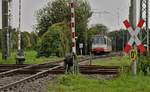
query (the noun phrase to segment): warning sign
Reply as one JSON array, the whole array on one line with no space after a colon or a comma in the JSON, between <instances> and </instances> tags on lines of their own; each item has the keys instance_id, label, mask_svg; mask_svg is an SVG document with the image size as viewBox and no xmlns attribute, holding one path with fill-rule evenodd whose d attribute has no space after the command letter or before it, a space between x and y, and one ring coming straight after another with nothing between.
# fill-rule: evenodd
<instances>
[{"instance_id":1,"label":"warning sign","mask_svg":"<svg viewBox=\"0 0 150 92\"><path fill-rule=\"evenodd\" d=\"M139 41L138 35L142 26L143 26L144 22L144 21L145 20L141 19L138 24L135 30L133 30L129 22L127 21L129 20L126 20L123 22L126 28L127 28L129 33L130 33L131 37L126 45L125 50L124 48L125 53L128 53L132 47L132 45L135 41L135 45L136 44L138 49L139 49L141 53L144 53L145 49L144 46L140 40Z\"/></svg>"},{"instance_id":2,"label":"warning sign","mask_svg":"<svg viewBox=\"0 0 150 92\"><path fill-rule=\"evenodd\" d=\"M137 53L135 49L132 49L130 52L130 58L133 62L137 57Z\"/></svg>"}]
</instances>

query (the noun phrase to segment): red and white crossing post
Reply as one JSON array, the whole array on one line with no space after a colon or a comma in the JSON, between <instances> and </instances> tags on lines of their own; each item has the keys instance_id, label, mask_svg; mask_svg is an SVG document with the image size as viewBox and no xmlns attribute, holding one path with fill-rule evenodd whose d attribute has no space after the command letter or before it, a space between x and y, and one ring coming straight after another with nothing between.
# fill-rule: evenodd
<instances>
[{"instance_id":1,"label":"red and white crossing post","mask_svg":"<svg viewBox=\"0 0 150 92\"><path fill-rule=\"evenodd\" d=\"M71 24L71 28L72 34L71 32L72 36L71 35L72 38L72 51L75 55L76 53L76 41L75 36L76 38L75 29L75 5L73 0L71 0L70 3L70 5L69 5L71 9L71 21L70 26Z\"/></svg>"},{"instance_id":2,"label":"red and white crossing post","mask_svg":"<svg viewBox=\"0 0 150 92\"><path fill-rule=\"evenodd\" d=\"M138 32L139 34L140 30L144 23L144 21L145 20L141 19L138 24L136 28L134 29L136 30L133 30L129 22L127 21L129 20L126 20L123 22L129 33L130 33L131 37L126 45L125 50L124 48L124 52L128 54L128 53L131 49L134 42L135 42L135 44L137 47L135 51L137 52L137 48L140 52L140 53L144 53L145 49L143 44L142 43L139 39L138 36ZM135 57L135 60L132 60L132 71L133 75L136 75L137 68L137 64L136 66L137 63L135 62L137 62Z\"/></svg>"},{"instance_id":3,"label":"red and white crossing post","mask_svg":"<svg viewBox=\"0 0 150 92\"><path fill-rule=\"evenodd\" d=\"M71 30L72 43L72 47L73 61L73 70L74 74L77 74L79 70L77 59L76 54L76 40L75 27L75 5L74 0L70 0L70 4L69 4L71 11L71 15L70 13L71 17L71 24L70 22Z\"/></svg>"}]
</instances>

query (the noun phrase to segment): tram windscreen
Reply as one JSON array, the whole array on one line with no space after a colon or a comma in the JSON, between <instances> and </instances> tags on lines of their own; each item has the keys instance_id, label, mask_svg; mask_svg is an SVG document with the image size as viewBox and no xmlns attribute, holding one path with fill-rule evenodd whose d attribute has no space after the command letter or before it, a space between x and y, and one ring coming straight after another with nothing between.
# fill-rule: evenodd
<instances>
[{"instance_id":1,"label":"tram windscreen","mask_svg":"<svg viewBox=\"0 0 150 92\"><path fill-rule=\"evenodd\" d=\"M106 44L106 42L104 37L94 37L92 42L94 43L92 44Z\"/></svg>"}]
</instances>

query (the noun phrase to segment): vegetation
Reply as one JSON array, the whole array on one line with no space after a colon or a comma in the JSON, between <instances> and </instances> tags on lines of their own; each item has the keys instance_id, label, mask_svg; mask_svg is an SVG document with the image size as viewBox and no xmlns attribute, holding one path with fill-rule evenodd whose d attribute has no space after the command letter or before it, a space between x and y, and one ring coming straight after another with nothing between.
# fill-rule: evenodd
<instances>
[{"instance_id":1,"label":"vegetation","mask_svg":"<svg viewBox=\"0 0 150 92\"><path fill-rule=\"evenodd\" d=\"M121 30L115 30L111 32L108 33L108 36L111 38L112 42L112 46L114 51L123 51L124 48L129 39L130 36L127 30L123 29L119 29Z\"/></svg>"},{"instance_id":2,"label":"vegetation","mask_svg":"<svg viewBox=\"0 0 150 92\"><path fill-rule=\"evenodd\" d=\"M71 39L70 22L70 18L71 14L70 13L70 9L66 0L52 0L54 1L49 1L46 6L36 11L37 24L34 25L35 29L36 30L30 33L28 32L23 32L21 33L22 39L21 44L21 48L25 50L33 50L47 52L49 53L49 56L53 55L60 56L58 57L63 56L67 53L71 51ZM84 0L76 0L75 5L75 19L76 27L75 25L77 40L76 38L77 53L79 53L80 52L79 47L79 43L83 43L83 54L87 54L90 50L90 40L92 36L98 33L99 34L105 34L108 29L105 25L101 24L98 24L88 29L87 23L88 25L88 20L92 15L91 7L90 6L88 2ZM11 31L12 36L11 41L11 50L16 51L16 50L18 46L18 33L17 29L12 29ZM2 35L2 31L0 31L0 35ZM1 36L0 39L1 41ZM1 42L0 44L1 46Z\"/></svg>"},{"instance_id":3,"label":"vegetation","mask_svg":"<svg viewBox=\"0 0 150 92\"><path fill-rule=\"evenodd\" d=\"M61 57L59 56L64 56L66 52L67 53L70 52L71 44L70 40L67 39L71 39L69 29L65 24L66 23L58 23L56 24L55 24L50 27L49 28L47 32L42 36L41 41L39 44L39 46L38 50L40 51L44 51L49 53L49 55L53 55L57 56Z\"/></svg>"},{"instance_id":4,"label":"vegetation","mask_svg":"<svg viewBox=\"0 0 150 92\"><path fill-rule=\"evenodd\" d=\"M60 60L63 58L59 58L55 56L51 56L47 58L46 57L36 58L37 53L34 51L26 51L25 53L25 57L26 61L25 59L25 64L38 64L46 62L57 61L55 60ZM16 58L15 60L16 56L16 54L14 51L11 56L12 57L10 57L6 60L2 60L2 59L1 57L0 59L0 64L15 64L16 62ZM0 58L1 56L1 55L0 53Z\"/></svg>"},{"instance_id":5,"label":"vegetation","mask_svg":"<svg viewBox=\"0 0 150 92\"><path fill-rule=\"evenodd\" d=\"M28 33L30 32L21 32L21 39L22 37L21 42L21 48L26 50L33 49L31 50L35 49L35 46L37 42L38 36L37 38L37 33L33 31L34 32ZM10 45L11 49L12 50L16 50L18 47L18 33L17 29L11 29L11 34L10 32L11 36L11 39L10 37L11 41L10 40L11 43L11 47ZM0 29L0 37L1 35L0 40L0 44L1 46L2 36L2 32ZM0 45L0 51L2 49Z\"/></svg>"},{"instance_id":6,"label":"vegetation","mask_svg":"<svg viewBox=\"0 0 150 92\"><path fill-rule=\"evenodd\" d=\"M122 73L118 78L110 80L102 79L105 77L101 75L92 75L95 77L86 77L82 75L66 75L60 76L55 80L50 82L48 88L48 92L92 92L90 91L95 92L149 92L150 90L149 86L147 85L150 85L150 80L149 76L144 76L142 72L141 74L140 71L137 76L128 75L130 74L128 73ZM118 56L116 57L101 59L93 60L93 62L92 64L107 66L129 66L131 63L130 58L126 56L122 57ZM149 58L144 58L142 64L148 65L147 64L147 60L148 62Z\"/></svg>"},{"instance_id":7,"label":"vegetation","mask_svg":"<svg viewBox=\"0 0 150 92\"><path fill-rule=\"evenodd\" d=\"M57 78L57 81L54 81L50 82L48 90L48 92L149 92L150 90L150 86L149 88L150 82L150 78L147 76L140 76L142 75L134 76L135 77L128 75L121 75L119 78L111 80L101 80L90 78L86 78L83 76L64 75L62 76Z\"/></svg>"},{"instance_id":8,"label":"vegetation","mask_svg":"<svg viewBox=\"0 0 150 92\"><path fill-rule=\"evenodd\" d=\"M41 44L38 45L41 50L43 50L43 48L48 49L48 52L51 53L52 53L58 56L63 56L64 54L65 53L71 50L71 49L67 47L71 47L71 37L70 39L71 34L70 27L69 29L70 23L70 18L71 14L70 13L70 9L65 0L54 0L56 1L51 1L43 8L37 11L36 18L37 16L37 22L38 22L36 26L36 30L38 31L38 36L39 34L40 38L42 41L41 43L46 43L45 45ZM78 37L77 42L77 47L79 43L85 43L85 39L86 35L85 33L87 30L88 17L89 18L90 18L92 14L90 6L87 2L88 1L77 0L75 3L75 9L76 27L76 36ZM52 44L51 46L49 42L49 45L45 42L44 41L50 42L53 40ZM48 36L48 34L54 34L56 35L54 36ZM55 38L59 39L55 42L53 41L57 39ZM64 39L61 38L64 37ZM57 35L57 37L56 37L55 36ZM56 46L53 45L55 44ZM65 49L66 51L63 50ZM78 53L78 48L77 51ZM65 29L64 27L65 25ZM66 33L67 31L67 35ZM57 46L56 44L57 42ZM64 46L65 45L67 46ZM59 49L56 49L57 48ZM54 50L56 51L53 51Z\"/></svg>"},{"instance_id":9,"label":"vegetation","mask_svg":"<svg viewBox=\"0 0 150 92\"><path fill-rule=\"evenodd\" d=\"M148 55L146 56L140 55L138 59L138 61L139 61L137 65L138 65L137 69L138 67L138 72L145 75L150 75L150 56Z\"/></svg>"},{"instance_id":10,"label":"vegetation","mask_svg":"<svg viewBox=\"0 0 150 92\"><path fill-rule=\"evenodd\" d=\"M129 66L131 63L130 59L128 58L130 57L125 56L121 57L123 56L116 56L118 57L113 57L101 59L97 59L92 61L92 64L95 65L109 66Z\"/></svg>"}]
</instances>

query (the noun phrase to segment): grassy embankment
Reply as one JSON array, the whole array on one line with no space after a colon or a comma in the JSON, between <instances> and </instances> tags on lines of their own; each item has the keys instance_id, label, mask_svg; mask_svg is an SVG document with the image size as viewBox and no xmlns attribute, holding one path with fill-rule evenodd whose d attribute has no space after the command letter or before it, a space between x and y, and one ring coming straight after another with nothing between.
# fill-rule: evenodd
<instances>
[{"instance_id":1,"label":"grassy embankment","mask_svg":"<svg viewBox=\"0 0 150 92\"><path fill-rule=\"evenodd\" d=\"M89 78L91 79L86 78L83 76L77 75L79 76L65 75L59 77L55 80L49 83L49 87L48 92L150 92L150 77L148 76L139 75L135 76L132 76L128 74L122 74L120 77L112 80L104 80ZM123 58L117 57L112 57L114 58L101 59L93 60L93 64L108 66L126 66L130 65L131 62L128 57L121 57Z\"/></svg>"},{"instance_id":2,"label":"grassy embankment","mask_svg":"<svg viewBox=\"0 0 150 92\"><path fill-rule=\"evenodd\" d=\"M150 92L150 77L146 76L134 76L126 75L122 75L118 78L113 80L106 80L90 79L86 78L82 76L73 76L67 75L69 76L62 76L57 79L57 81L52 81L50 82L48 92Z\"/></svg>"},{"instance_id":3,"label":"grassy embankment","mask_svg":"<svg viewBox=\"0 0 150 92\"><path fill-rule=\"evenodd\" d=\"M109 66L129 66L131 63L130 59L128 58L130 57L124 56L125 57L115 56L117 57L112 57L101 59L99 59L93 60L92 64L95 65Z\"/></svg>"},{"instance_id":4,"label":"grassy embankment","mask_svg":"<svg viewBox=\"0 0 150 92\"><path fill-rule=\"evenodd\" d=\"M25 57L26 61L25 59L25 64L38 64L51 61L60 60L63 58L59 58L54 56L47 57L49 58L44 57L36 58L37 53L34 51L26 51L25 53ZM15 60L16 56L16 54L14 51L11 55L11 57L10 57L6 60L2 60L2 56L0 52L0 64L15 64L16 62L16 58Z\"/></svg>"}]
</instances>

